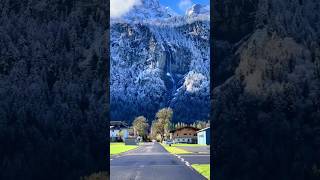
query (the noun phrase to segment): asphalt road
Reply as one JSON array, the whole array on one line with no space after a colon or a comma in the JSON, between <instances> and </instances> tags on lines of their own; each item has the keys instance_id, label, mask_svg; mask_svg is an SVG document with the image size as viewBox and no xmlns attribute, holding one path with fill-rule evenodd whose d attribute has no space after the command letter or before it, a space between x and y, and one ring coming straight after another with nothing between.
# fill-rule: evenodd
<instances>
[{"instance_id":1,"label":"asphalt road","mask_svg":"<svg viewBox=\"0 0 320 180\"><path fill-rule=\"evenodd\" d=\"M203 155L201 154L186 154L182 155L178 155L186 161L190 163L191 164L210 164L210 155L208 154Z\"/></svg>"},{"instance_id":2,"label":"asphalt road","mask_svg":"<svg viewBox=\"0 0 320 180\"><path fill-rule=\"evenodd\" d=\"M179 148L183 149L190 152L202 154L210 154L210 146L189 146L191 147L187 146L180 146Z\"/></svg>"},{"instance_id":3,"label":"asphalt road","mask_svg":"<svg viewBox=\"0 0 320 180\"><path fill-rule=\"evenodd\" d=\"M158 143L145 143L135 150L130 151L119 156L112 156L110 164L111 164L110 168L111 172L110 174L111 180L205 180L205 178L183 162L177 157L169 153Z\"/></svg>"}]
</instances>

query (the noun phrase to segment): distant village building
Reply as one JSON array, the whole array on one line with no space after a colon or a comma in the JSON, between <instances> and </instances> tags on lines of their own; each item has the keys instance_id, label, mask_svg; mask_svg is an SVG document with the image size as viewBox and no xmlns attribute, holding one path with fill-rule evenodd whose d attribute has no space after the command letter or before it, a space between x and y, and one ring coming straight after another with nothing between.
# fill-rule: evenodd
<instances>
[{"instance_id":1,"label":"distant village building","mask_svg":"<svg viewBox=\"0 0 320 180\"><path fill-rule=\"evenodd\" d=\"M174 141L174 143L193 143L193 144L197 143L197 132L199 129L192 127L184 127L180 128L170 131L170 139Z\"/></svg>"},{"instance_id":2,"label":"distant village building","mask_svg":"<svg viewBox=\"0 0 320 180\"><path fill-rule=\"evenodd\" d=\"M197 134L198 144L205 145L210 145L210 140L211 142L210 135L210 127L209 127L202 129L198 131L197 130Z\"/></svg>"},{"instance_id":3,"label":"distant village building","mask_svg":"<svg viewBox=\"0 0 320 180\"><path fill-rule=\"evenodd\" d=\"M122 121L110 121L110 141L112 142L123 141L127 138L128 138L129 133L128 132L128 128L129 130L127 123L126 123Z\"/></svg>"}]
</instances>

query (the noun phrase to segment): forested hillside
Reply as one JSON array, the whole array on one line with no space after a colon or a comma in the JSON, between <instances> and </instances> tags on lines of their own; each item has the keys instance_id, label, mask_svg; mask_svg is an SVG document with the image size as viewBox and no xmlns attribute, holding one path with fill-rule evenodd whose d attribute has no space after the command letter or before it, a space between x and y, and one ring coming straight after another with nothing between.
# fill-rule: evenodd
<instances>
[{"instance_id":1,"label":"forested hillside","mask_svg":"<svg viewBox=\"0 0 320 180\"><path fill-rule=\"evenodd\" d=\"M215 149L214 160L216 168L214 172L216 179L289 179L293 180L306 179L320 179L320 48L320 2L311 0L290 0L278 1L274 0L244 1L228 0L226 1L217 1L214 5L216 12L214 26L215 50L212 74L213 80L212 103Z\"/></svg>"},{"instance_id":2,"label":"forested hillside","mask_svg":"<svg viewBox=\"0 0 320 180\"><path fill-rule=\"evenodd\" d=\"M0 135L0 179L78 179L82 176L107 169L106 124L108 120L108 59L107 48L108 36L109 2L104 0L95 0L91 1L79 0L0 0L0 7Z\"/></svg>"}]
</instances>

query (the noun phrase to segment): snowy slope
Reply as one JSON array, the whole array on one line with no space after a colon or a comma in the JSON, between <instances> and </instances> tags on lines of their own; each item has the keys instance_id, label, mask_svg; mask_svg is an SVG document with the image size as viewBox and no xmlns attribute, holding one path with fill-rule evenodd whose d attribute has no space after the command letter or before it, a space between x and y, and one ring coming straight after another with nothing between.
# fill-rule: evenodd
<instances>
[{"instance_id":1,"label":"snowy slope","mask_svg":"<svg viewBox=\"0 0 320 180\"><path fill-rule=\"evenodd\" d=\"M193 6L186 11L186 15L189 16L196 16L201 14L210 15L210 6L208 5L194 4Z\"/></svg>"},{"instance_id":2,"label":"snowy slope","mask_svg":"<svg viewBox=\"0 0 320 180\"><path fill-rule=\"evenodd\" d=\"M141 5L136 7L120 19L114 19L111 24L111 113L112 119L132 121L135 116L144 115L151 121L155 114L161 107L171 107L174 111L174 119L181 121L193 121L203 119L207 119L209 112L209 38L209 16L193 17L177 15L167 8L160 5L156 0L144 1Z\"/></svg>"},{"instance_id":3,"label":"snowy slope","mask_svg":"<svg viewBox=\"0 0 320 180\"><path fill-rule=\"evenodd\" d=\"M160 5L158 0L141 0L141 3L138 4L134 6L133 7L130 11L121 17L119 18L114 18L117 19L122 19L133 21L139 21L149 19L147 20L154 19L161 19L173 17L179 15L173 11L170 7L167 7Z\"/></svg>"}]
</instances>

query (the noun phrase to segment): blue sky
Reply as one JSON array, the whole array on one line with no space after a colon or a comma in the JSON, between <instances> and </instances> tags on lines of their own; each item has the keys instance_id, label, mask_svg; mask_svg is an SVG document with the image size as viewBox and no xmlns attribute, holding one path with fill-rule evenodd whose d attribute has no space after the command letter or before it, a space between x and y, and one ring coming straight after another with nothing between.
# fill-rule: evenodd
<instances>
[{"instance_id":1,"label":"blue sky","mask_svg":"<svg viewBox=\"0 0 320 180\"><path fill-rule=\"evenodd\" d=\"M160 2L163 6L167 6L171 8L176 12L180 14L184 14L187 8L191 6L191 5L196 3L201 4L207 5L210 4L210 0L159 0Z\"/></svg>"}]
</instances>

